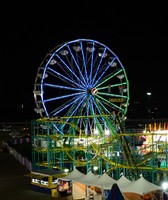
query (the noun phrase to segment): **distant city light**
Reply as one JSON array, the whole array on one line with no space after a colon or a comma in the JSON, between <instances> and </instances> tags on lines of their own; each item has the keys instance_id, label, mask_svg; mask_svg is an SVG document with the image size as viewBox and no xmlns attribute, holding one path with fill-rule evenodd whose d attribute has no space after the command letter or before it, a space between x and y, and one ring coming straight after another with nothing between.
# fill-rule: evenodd
<instances>
[{"instance_id":1,"label":"distant city light","mask_svg":"<svg viewBox=\"0 0 168 200\"><path fill-rule=\"evenodd\" d=\"M150 96L151 94L151 92L147 92L147 95Z\"/></svg>"}]
</instances>

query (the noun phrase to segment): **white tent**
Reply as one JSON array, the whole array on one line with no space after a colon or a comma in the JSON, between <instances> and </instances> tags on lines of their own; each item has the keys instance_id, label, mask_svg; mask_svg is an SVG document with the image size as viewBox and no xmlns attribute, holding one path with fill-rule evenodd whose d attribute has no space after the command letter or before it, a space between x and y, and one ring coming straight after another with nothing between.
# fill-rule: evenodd
<instances>
[{"instance_id":1,"label":"white tent","mask_svg":"<svg viewBox=\"0 0 168 200\"><path fill-rule=\"evenodd\" d=\"M99 177L98 180L97 179L94 183L94 186L104 188L102 189L107 189L108 190L109 189L110 190L113 184L116 183L116 180L111 177L106 173L105 173Z\"/></svg>"},{"instance_id":2,"label":"white tent","mask_svg":"<svg viewBox=\"0 0 168 200\"><path fill-rule=\"evenodd\" d=\"M99 178L90 171L87 173L87 174L78 179L73 180L75 181L86 185L93 185L93 183L95 183Z\"/></svg>"},{"instance_id":3,"label":"white tent","mask_svg":"<svg viewBox=\"0 0 168 200\"><path fill-rule=\"evenodd\" d=\"M79 171L75 168L75 169L66 176L60 179L65 180L70 180L75 181L73 180L79 179L85 176L85 174L83 174L83 173Z\"/></svg>"},{"instance_id":4,"label":"white tent","mask_svg":"<svg viewBox=\"0 0 168 200\"><path fill-rule=\"evenodd\" d=\"M77 179L72 179L73 186L71 187L73 188L72 193L73 199L76 199L74 200L79 199L85 198L89 195L88 192L88 186L93 184L92 183L92 182L96 182L97 179L98 181L98 177L94 175L90 170L87 174Z\"/></svg>"},{"instance_id":5,"label":"white tent","mask_svg":"<svg viewBox=\"0 0 168 200\"><path fill-rule=\"evenodd\" d=\"M148 181L142 176L140 177L142 178L137 179L139 180L133 181L126 186L120 186L120 191L121 189L122 193L127 192L131 193L135 193L139 194L144 195L153 191L159 190L163 190L162 187L159 186L152 183Z\"/></svg>"},{"instance_id":6,"label":"white tent","mask_svg":"<svg viewBox=\"0 0 168 200\"><path fill-rule=\"evenodd\" d=\"M81 198L85 198L86 196L86 186L84 184L77 182L74 181L77 179L83 179L81 178L85 176L85 174L84 174L75 168L75 169L66 176L59 179L65 180L72 181L72 195L74 200L81 199Z\"/></svg>"},{"instance_id":7,"label":"white tent","mask_svg":"<svg viewBox=\"0 0 168 200\"><path fill-rule=\"evenodd\" d=\"M130 184L131 183L133 182L127 178L123 175L116 181L118 182L116 182L119 187L120 188L121 188Z\"/></svg>"}]
</instances>

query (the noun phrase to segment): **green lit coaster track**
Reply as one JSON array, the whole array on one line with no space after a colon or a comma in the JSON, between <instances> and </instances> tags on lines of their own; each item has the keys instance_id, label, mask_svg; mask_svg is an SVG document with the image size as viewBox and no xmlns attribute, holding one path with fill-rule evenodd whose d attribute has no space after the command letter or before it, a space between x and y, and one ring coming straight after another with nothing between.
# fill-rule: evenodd
<instances>
[{"instance_id":1,"label":"green lit coaster track","mask_svg":"<svg viewBox=\"0 0 168 200\"><path fill-rule=\"evenodd\" d=\"M41 118L35 122L34 127L33 141L34 147L34 163L51 167L58 166L62 167L66 163L71 163L71 167L76 166L87 166L88 169L95 164L101 165L101 169L106 171L113 168L125 166L129 169L132 177L135 177L136 171L131 150L126 137L120 135L124 132L123 125L129 102L129 84L126 72L121 62L115 53L109 48L103 44L97 41L89 39L79 39L67 42L56 47L48 53L39 67L35 81L34 87L35 111L39 114ZM123 164L119 165L114 158L114 154L118 154L122 152L124 156Z\"/></svg>"}]
</instances>

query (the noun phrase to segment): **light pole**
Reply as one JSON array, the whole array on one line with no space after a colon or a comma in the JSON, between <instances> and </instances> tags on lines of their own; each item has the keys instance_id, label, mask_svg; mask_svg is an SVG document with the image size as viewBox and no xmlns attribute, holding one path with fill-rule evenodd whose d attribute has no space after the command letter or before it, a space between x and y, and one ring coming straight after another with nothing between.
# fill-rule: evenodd
<instances>
[{"instance_id":1,"label":"light pole","mask_svg":"<svg viewBox=\"0 0 168 200\"><path fill-rule=\"evenodd\" d=\"M151 92L147 92L148 98L149 96L148 109L148 116L150 119L151 115Z\"/></svg>"},{"instance_id":2,"label":"light pole","mask_svg":"<svg viewBox=\"0 0 168 200\"><path fill-rule=\"evenodd\" d=\"M167 199L167 194L168 186L168 182L163 182L162 185L163 190L162 193L162 197L164 200L166 196ZM164 196L165 196L165 197L164 198Z\"/></svg>"}]
</instances>

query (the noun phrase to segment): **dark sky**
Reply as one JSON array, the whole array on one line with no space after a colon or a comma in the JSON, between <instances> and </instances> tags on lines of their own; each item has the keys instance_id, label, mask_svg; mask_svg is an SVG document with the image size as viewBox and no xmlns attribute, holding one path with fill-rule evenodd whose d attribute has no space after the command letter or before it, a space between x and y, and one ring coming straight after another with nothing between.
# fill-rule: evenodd
<instances>
[{"instance_id":1,"label":"dark sky","mask_svg":"<svg viewBox=\"0 0 168 200\"><path fill-rule=\"evenodd\" d=\"M127 5L112 5L105 1L100 4L91 4L87 2L67 5L66 2L63 6L58 2L54 4L47 1L44 5L34 5L20 4L17 0L16 3L4 6L4 13L1 17L1 39L0 52L1 56L0 105L1 112L0 121L13 121L23 119L32 119L37 116L34 112L33 85L36 77L37 69L47 53L56 46L67 41L80 38L93 39L105 44L119 57L125 68L128 76L130 87L130 108L135 101L143 103L148 101L148 96L145 94L149 91L152 93L151 100L153 104L158 106L160 110L160 117L167 118L168 114L167 76L168 34L167 28L168 20L168 15L164 5ZM21 106L24 105L24 114Z\"/></svg>"}]
</instances>

